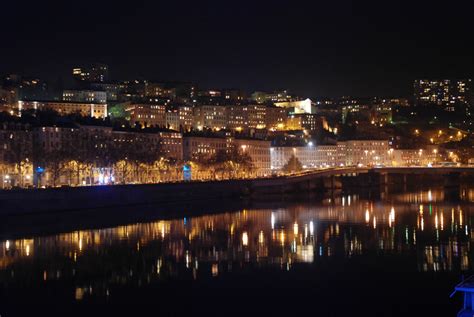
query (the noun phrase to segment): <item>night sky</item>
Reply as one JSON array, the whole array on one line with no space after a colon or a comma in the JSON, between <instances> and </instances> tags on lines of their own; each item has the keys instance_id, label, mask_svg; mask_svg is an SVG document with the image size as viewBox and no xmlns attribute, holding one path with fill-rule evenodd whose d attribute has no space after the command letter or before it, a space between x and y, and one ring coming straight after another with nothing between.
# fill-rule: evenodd
<instances>
[{"instance_id":1,"label":"night sky","mask_svg":"<svg viewBox=\"0 0 474 317\"><path fill-rule=\"evenodd\" d=\"M39 76L51 81L68 78L73 66L89 62L103 62L109 64L113 79L145 78L149 79L194 81L204 87L227 88L236 87L248 90L271 90L285 88L306 96L410 96L413 79L422 77L455 78L472 77L474 66L473 12L468 1L445 1L441 4L431 1L371 1L222 1L97 1L82 0L78 1L2 1L0 20L1 32L0 73L16 73Z\"/></svg>"}]
</instances>

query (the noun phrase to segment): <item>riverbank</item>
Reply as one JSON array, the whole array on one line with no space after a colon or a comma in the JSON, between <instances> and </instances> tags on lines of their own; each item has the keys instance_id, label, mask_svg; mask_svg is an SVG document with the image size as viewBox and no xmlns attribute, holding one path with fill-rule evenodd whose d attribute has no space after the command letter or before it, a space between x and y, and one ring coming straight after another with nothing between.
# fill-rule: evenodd
<instances>
[{"instance_id":1,"label":"riverbank","mask_svg":"<svg viewBox=\"0 0 474 317\"><path fill-rule=\"evenodd\" d=\"M245 179L236 181L210 182L175 183L135 185L125 185L103 186L56 188L33 190L12 190L0 192L0 216L44 214L68 211L86 210L124 206L198 201L203 200L239 198L243 195L243 190L247 188Z\"/></svg>"},{"instance_id":2,"label":"riverbank","mask_svg":"<svg viewBox=\"0 0 474 317\"><path fill-rule=\"evenodd\" d=\"M60 212L70 212L80 210L90 210L125 206L146 205L154 205L176 203L192 203L211 200L227 200L256 199L264 197L278 197L303 193L312 193L321 195L329 191L344 189L373 188L379 190L381 186L397 184L405 189L408 184L442 182L446 187L458 188L462 180L461 176L425 175L420 174L408 175L401 175L395 174L391 176L368 170L337 169L318 172L314 174L269 178L197 182L165 183L155 184L76 187L37 189L30 190L20 189L0 191L0 216L53 214Z\"/></svg>"}]
</instances>

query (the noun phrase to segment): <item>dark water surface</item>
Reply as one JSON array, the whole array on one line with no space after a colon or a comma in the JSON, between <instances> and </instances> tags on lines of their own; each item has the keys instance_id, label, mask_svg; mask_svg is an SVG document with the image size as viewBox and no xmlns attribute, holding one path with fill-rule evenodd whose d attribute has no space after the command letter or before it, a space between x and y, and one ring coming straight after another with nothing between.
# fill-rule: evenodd
<instances>
[{"instance_id":1,"label":"dark water surface","mask_svg":"<svg viewBox=\"0 0 474 317\"><path fill-rule=\"evenodd\" d=\"M461 305L461 295L449 298L452 288L462 277L472 273L473 252L471 242L474 237L472 226L474 192L470 188L463 189L461 197L454 197L441 189L434 188L406 193L387 194L378 199L368 199L358 195L345 195L317 201L304 200L288 203L274 203L268 208L255 207L214 214L168 219L162 217L148 222L47 235L26 234L22 236L3 234L0 243L0 315L4 317L21 315L104 316L181 315L186 316L225 315L295 316L301 313L322 316L455 316ZM226 201L213 203L225 208ZM142 207L132 207L130 212Z\"/></svg>"}]
</instances>

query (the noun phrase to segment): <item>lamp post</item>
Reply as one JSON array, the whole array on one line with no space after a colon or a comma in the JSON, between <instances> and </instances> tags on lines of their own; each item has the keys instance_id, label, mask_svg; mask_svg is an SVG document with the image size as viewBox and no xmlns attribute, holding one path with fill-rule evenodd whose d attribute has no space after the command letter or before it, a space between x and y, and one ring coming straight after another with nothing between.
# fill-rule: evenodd
<instances>
[{"instance_id":1,"label":"lamp post","mask_svg":"<svg viewBox=\"0 0 474 317\"><path fill-rule=\"evenodd\" d=\"M10 174L9 176L8 174L4 176L4 184L7 183L5 184L11 183L10 178ZM5 189L5 186L4 187Z\"/></svg>"},{"instance_id":2,"label":"lamp post","mask_svg":"<svg viewBox=\"0 0 474 317\"><path fill-rule=\"evenodd\" d=\"M390 164L391 165L393 166L394 165L393 162L393 153L394 149L392 148L390 148L387 152L389 156Z\"/></svg>"}]
</instances>

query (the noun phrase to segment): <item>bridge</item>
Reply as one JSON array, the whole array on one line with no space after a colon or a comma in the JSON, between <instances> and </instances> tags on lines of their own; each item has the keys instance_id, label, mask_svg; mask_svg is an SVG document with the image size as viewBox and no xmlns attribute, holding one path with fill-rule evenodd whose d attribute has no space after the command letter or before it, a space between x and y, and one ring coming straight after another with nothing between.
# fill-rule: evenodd
<instances>
[{"instance_id":1,"label":"bridge","mask_svg":"<svg viewBox=\"0 0 474 317\"><path fill-rule=\"evenodd\" d=\"M474 166L461 166L457 167L388 167L376 168L370 169L376 173L385 174L419 174L442 175L446 175L454 173L465 174L465 175L474 173Z\"/></svg>"},{"instance_id":2,"label":"bridge","mask_svg":"<svg viewBox=\"0 0 474 317\"><path fill-rule=\"evenodd\" d=\"M351 183L359 187L368 187L388 184L396 178L398 183L406 185L412 179L421 177L442 178L445 186L454 186L459 185L461 177L474 176L474 167L466 166L458 167L383 167L379 168L357 167L343 167L337 168L312 170L279 177L264 179L257 179L252 181L250 190L261 193L270 192L275 192L275 188L279 187L281 192L304 191L322 189L333 189L343 187L344 179L346 184ZM352 178L352 182L346 182Z\"/></svg>"}]
</instances>

